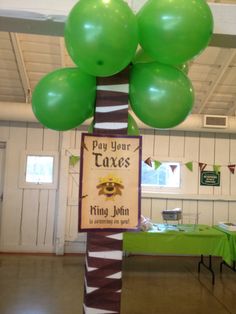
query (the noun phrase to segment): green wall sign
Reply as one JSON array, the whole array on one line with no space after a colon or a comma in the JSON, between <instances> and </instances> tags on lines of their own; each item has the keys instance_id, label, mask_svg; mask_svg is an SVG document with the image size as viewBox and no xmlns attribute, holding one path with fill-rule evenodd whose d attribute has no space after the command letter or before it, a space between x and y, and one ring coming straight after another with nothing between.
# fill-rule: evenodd
<instances>
[{"instance_id":1,"label":"green wall sign","mask_svg":"<svg viewBox=\"0 0 236 314\"><path fill-rule=\"evenodd\" d=\"M205 186L220 186L220 172L210 171L201 171L200 181L200 185Z\"/></svg>"}]
</instances>

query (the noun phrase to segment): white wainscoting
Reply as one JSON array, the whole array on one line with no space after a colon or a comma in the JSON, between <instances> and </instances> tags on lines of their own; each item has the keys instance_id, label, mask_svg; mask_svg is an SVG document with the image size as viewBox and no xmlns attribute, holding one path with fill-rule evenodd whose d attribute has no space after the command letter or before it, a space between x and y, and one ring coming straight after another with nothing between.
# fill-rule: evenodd
<instances>
[{"instance_id":1,"label":"white wainscoting","mask_svg":"<svg viewBox=\"0 0 236 314\"><path fill-rule=\"evenodd\" d=\"M82 128L66 132L58 132L46 129L37 124L25 123L0 122L0 141L6 142L6 158L3 202L0 220L1 225L0 244L0 251L15 252L56 252L61 255L65 252L84 252L86 245L86 234L80 234L77 229L78 221L78 194L79 162L73 167L68 165L70 153L80 155L80 144ZM142 214L156 222L162 222L161 210L181 207L184 215L183 221L188 222L189 217L198 216L198 222L211 225L223 220L236 221L236 174L231 174L227 167L229 163L236 164L236 135L230 134L202 133L194 132L145 130L141 131L143 136L143 159L149 157L159 160L179 160L183 162L193 161L193 172L189 171L183 164L181 168L182 181L181 188L178 194L168 193L149 194L145 193L142 196ZM58 151L60 156L59 190L30 189L20 188L18 184L19 180L20 154L24 150ZM212 170L212 164L221 164L221 187L207 187L199 185L199 161L209 164L205 170Z\"/></svg>"},{"instance_id":2,"label":"white wainscoting","mask_svg":"<svg viewBox=\"0 0 236 314\"><path fill-rule=\"evenodd\" d=\"M0 139L5 133L6 149L5 178L4 187L2 213L0 219L1 224L0 247L0 251L9 252L54 252L55 242L55 217L57 216L56 205L56 200L57 194L56 190L19 188L20 162L20 158L22 151L26 150L49 151L59 151L59 132L46 129L37 124L25 123L11 123L0 124Z\"/></svg>"}]
</instances>

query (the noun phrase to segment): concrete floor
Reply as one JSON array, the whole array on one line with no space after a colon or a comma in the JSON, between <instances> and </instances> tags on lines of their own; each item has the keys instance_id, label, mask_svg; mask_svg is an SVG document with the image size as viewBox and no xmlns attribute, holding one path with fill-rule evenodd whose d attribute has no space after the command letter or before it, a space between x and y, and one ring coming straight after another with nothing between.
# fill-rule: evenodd
<instances>
[{"instance_id":1,"label":"concrete floor","mask_svg":"<svg viewBox=\"0 0 236 314\"><path fill-rule=\"evenodd\" d=\"M197 269L198 258L174 257L131 256L124 258L122 299L121 314L155 314L159 313L166 314L198 314L212 313L217 314L236 313L236 274L225 267L221 276L219 272L220 259L214 259L213 264L216 274L216 284L212 287L210 274L203 267L202 274L198 278ZM83 288L84 256L66 256L62 257L48 256L13 255L0 254L0 314L82 314Z\"/></svg>"}]
</instances>

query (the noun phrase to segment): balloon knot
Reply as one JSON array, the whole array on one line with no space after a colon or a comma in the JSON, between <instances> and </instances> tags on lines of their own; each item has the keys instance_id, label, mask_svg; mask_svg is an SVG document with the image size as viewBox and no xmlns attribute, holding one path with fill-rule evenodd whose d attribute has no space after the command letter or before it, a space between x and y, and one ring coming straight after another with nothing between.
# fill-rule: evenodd
<instances>
[{"instance_id":1,"label":"balloon knot","mask_svg":"<svg viewBox=\"0 0 236 314\"><path fill-rule=\"evenodd\" d=\"M98 60L97 63L99 65L103 65L104 63L104 61L100 60Z\"/></svg>"}]
</instances>

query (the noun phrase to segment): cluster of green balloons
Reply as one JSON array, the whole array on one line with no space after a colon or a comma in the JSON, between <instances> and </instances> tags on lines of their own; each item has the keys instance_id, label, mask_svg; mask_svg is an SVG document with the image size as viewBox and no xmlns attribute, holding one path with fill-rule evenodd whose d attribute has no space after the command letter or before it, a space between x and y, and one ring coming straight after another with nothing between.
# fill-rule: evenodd
<instances>
[{"instance_id":1,"label":"cluster of green balloons","mask_svg":"<svg viewBox=\"0 0 236 314\"><path fill-rule=\"evenodd\" d=\"M141 9L138 14L139 37L141 48L136 54L133 60L133 67L131 71L130 86L130 97L131 107L140 120L151 127L164 129L173 127L184 121L191 111L194 103L194 94L191 82L187 76L188 72L188 62L204 50L210 41L213 30L213 18L209 7L205 0L174 0L170 1L166 0L149 0Z\"/></svg>"},{"instance_id":2,"label":"cluster of green balloons","mask_svg":"<svg viewBox=\"0 0 236 314\"><path fill-rule=\"evenodd\" d=\"M68 52L77 67L75 68L57 70L44 77L35 88L32 101L33 111L40 122L49 128L57 130L68 130L77 126L92 115L96 96L96 77L103 77L115 75L132 63L129 85L129 93L131 106L135 114L146 124L155 128L168 128L173 127L182 122L191 111L194 100L193 86L187 76L188 70L188 62L204 50L210 41L213 30L213 18L209 7L205 0L148 0L138 13L134 14L125 1L121 0L81 0L72 8L65 25L65 41ZM136 54L138 43L141 47Z\"/></svg>"}]
</instances>

